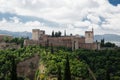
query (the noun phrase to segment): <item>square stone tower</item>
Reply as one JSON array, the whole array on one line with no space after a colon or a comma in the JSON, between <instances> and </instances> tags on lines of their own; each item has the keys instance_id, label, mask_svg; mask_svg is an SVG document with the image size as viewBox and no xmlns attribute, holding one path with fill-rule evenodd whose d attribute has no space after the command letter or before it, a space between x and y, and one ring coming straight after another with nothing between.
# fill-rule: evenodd
<instances>
[{"instance_id":1,"label":"square stone tower","mask_svg":"<svg viewBox=\"0 0 120 80\"><path fill-rule=\"evenodd\" d=\"M94 32L92 28L92 31L85 31L85 43L93 43L94 41Z\"/></svg>"},{"instance_id":2,"label":"square stone tower","mask_svg":"<svg viewBox=\"0 0 120 80\"><path fill-rule=\"evenodd\" d=\"M40 30L38 29L33 29L32 32L32 40L34 40L38 41L40 37Z\"/></svg>"}]
</instances>

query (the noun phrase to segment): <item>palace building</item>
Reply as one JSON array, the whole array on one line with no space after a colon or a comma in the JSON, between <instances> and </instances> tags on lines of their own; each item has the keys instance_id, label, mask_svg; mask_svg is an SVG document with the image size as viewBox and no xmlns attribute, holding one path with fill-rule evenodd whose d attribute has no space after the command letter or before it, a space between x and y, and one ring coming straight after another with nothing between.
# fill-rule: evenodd
<instances>
[{"instance_id":1,"label":"palace building","mask_svg":"<svg viewBox=\"0 0 120 80\"><path fill-rule=\"evenodd\" d=\"M73 35L68 36L64 35L66 36L55 37L45 34L45 31L38 29L33 29L32 32L32 39L30 40L25 40L24 43L25 46L34 45L50 46L53 45L51 46L58 47L64 47L71 48L73 50L82 48L83 49L87 49L96 50L100 49L100 44L98 42L94 42L94 32L92 28L92 31L85 31L85 36L83 37L82 35L81 37L77 35L78 36L71 36Z\"/></svg>"}]
</instances>

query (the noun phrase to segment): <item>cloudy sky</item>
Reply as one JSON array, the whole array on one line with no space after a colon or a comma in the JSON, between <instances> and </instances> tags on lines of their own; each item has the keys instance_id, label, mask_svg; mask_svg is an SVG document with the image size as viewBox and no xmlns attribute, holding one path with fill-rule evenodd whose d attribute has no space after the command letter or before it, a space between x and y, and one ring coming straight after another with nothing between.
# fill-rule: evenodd
<instances>
[{"instance_id":1,"label":"cloudy sky","mask_svg":"<svg viewBox=\"0 0 120 80\"><path fill-rule=\"evenodd\" d=\"M66 30L68 35L70 33L83 35L85 30L90 30L93 28L94 28L95 34L116 34L120 35L120 0L109 0L111 1L105 0L0 0L0 30L19 31L32 31L32 29L37 29L35 28L43 29L49 34L53 31L51 30L57 31L59 30L63 32Z\"/></svg>"}]
</instances>

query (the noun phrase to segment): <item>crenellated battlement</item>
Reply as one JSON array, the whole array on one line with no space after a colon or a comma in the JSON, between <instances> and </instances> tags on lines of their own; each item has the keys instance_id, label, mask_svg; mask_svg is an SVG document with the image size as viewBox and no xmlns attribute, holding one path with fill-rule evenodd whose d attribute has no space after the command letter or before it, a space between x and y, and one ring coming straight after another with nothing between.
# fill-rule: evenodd
<instances>
[{"instance_id":1,"label":"crenellated battlement","mask_svg":"<svg viewBox=\"0 0 120 80\"><path fill-rule=\"evenodd\" d=\"M32 40L28 40L24 42L26 43L23 45L38 45L47 46L51 46L51 44L56 47L60 47L61 46L71 48L73 50L81 48L88 49L100 49L100 45L99 44L94 42L94 32L92 28L92 31L85 31L85 37L81 37L77 35L78 36L67 36L53 37L44 33L46 32L44 30L34 29L32 31Z\"/></svg>"}]
</instances>

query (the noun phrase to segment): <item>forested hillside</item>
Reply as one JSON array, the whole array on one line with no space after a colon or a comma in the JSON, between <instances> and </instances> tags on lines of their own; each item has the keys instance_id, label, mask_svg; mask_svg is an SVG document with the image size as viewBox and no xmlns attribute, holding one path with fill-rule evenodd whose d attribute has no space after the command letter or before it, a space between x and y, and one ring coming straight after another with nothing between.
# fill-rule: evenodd
<instances>
[{"instance_id":1,"label":"forested hillside","mask_svg":"<svg viewBox=\"0 0 120 80\"><path fill-rule=\"evenodd\" d=\"M31 80L31 78L26 76L20 75L22 76L17 76L17 64L26 60L29 59L36 54L40 56L39 66L44 65L45 69L44 74L39 73L41 72L40 69L37 69L34 76L35 76L34 80L41 80L46 79L52 75L55 75L58 80L80 80L116 80L120 80L120 49L110 50L95 51L91 50L85 50L81 49L74 51L69 50L71 49L63 48L46 47L36 46L27 46L29 47L25 47L15 50L17 49L14 49L0 50L0 80L27 80ZM29 67L33 67L32 65Z\"/></svg>"}]
</instances>

